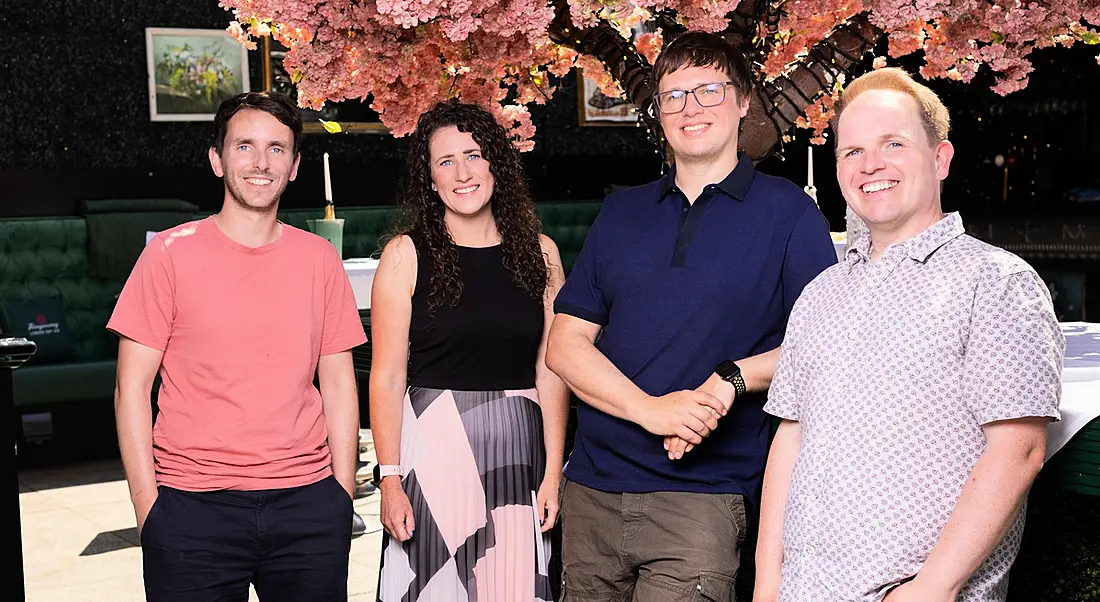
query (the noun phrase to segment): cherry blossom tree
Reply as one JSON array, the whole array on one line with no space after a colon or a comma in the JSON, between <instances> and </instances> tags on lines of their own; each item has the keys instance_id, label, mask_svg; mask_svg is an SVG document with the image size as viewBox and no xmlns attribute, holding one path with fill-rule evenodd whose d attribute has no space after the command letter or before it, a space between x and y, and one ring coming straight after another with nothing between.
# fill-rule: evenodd
<instances>
[{"instance_id":1,"label":"cherry blossom tree","mask_svg":"<svg viewBox=\"0 0 1100 602\"><path fill-rule=\"evenodd\" d=\"M1100 43L1092 24L1100 24L1100 0L1023 1L1019 0L220 0L236 16L228 30L251 49L257 37L271 36L289 49L283 65L295 80L300 106L318 109L326 102L366 100L396 137L412 132L418 115L440 99L455 97L486 106L507 126L521 150L533 148L535 132L527 106L547 102L555 94L555 82L577 66L609 96L623 96L635 106L656 143L661 135L651 109L646 75L663 44L688 29L720 32L747 52L757 69L757 89L743 128L742 143L750 157L764 157L795 127L811 129L814 141L821 144L834 98L859 62L885 37L890 58L923 52L922 77L970 81L984 68L996 75L993 91L1003 95L1026 87L1032 66L1027 57L1037 48Z\"/></svg>"}]
</instances>

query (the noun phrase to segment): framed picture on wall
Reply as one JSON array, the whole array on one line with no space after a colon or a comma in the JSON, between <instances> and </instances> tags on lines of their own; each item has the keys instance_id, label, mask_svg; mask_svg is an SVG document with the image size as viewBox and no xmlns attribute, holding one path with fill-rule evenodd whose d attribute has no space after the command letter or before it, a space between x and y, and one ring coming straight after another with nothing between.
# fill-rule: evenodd
<instances>
[{"instance_id":1,"label":"framed picture on wall","mask_svg":"<svg viewBox=\"0 0 1100 602\"><path fill-rule=\"evenodd\" d=\"M223 29L145 28L150 117L152 121L213 121L218 107L225 99L250 90L248 66L248 51Z\"/></svg>"},{"instance_id":2,"label":"framed picture on wall","mask_svg":"<svg viewBox=\"0 0 1100 602\"><path fill-rule=\"evenodd\" d=\"M379 115L369 107L370 102L352 99L339 102L326 102L321 110L300 109L304 133L326 133L322 121L335 122L339 124L342 132L384 134L389 133L389 129L381 123ZM291 76L282 65L288 48L266 35L262 40L264 89L280 92L297 102L297 90Z\"/></svg>"},{"instance_id":3,"label":"framed picture on wall","mask_svg":"<svg viewBox=\"0 0 1100 602\"><path fill-rule=\"evenodd\" d=\"M595 81L584 76L582 69L577 69L578 111L578 117L579 125L587 127L592 126L628 126L636 124L639 120L637 114L634 110L634 105L622 98L614 98L603 94L597 86Z\"/></svg>"}]
</instances>

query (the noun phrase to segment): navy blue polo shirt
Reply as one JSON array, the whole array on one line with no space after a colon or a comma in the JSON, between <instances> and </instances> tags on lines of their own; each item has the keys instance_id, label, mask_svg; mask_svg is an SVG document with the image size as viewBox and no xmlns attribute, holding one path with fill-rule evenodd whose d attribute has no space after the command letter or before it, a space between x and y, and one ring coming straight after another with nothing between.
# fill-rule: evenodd
<instances>
[{"instance_id":1,"label":"navy blue polo shirt","mask_svg":"<svg viewBox=\"0 0 1100 602\"><path fill-rule=\"evenodd\" d=\"M738 360L780 347L791 308L805 286L837 259L826 219L808 196L792 182L756 172L750 160L745 156L722 182L707 186L693 205L675 185L674 169L657 181L607 196L568 278L555 300L555 311L604 326L596 347L622 372L646 393L656 396L700 386L723 359ZM648 433L639 425L606 414L581 401L574 446L564 471L568 478L592 489L614 492L676 491L741 494L756 500L769 441L769 419L762 410L766 394L748 394L737 399L714 432L680 460L668 460L662 437Z\"/></svg>"}]
</instances>

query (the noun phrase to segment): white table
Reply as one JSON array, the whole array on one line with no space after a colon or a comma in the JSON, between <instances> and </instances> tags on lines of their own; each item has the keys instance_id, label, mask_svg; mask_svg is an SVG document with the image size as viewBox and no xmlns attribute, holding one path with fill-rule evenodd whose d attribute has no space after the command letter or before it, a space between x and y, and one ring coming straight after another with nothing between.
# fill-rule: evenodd
<instances>
[{"instance_id":1,"label":"white table","mask_svg":"<svg viewBox=\"0 0 1100 602\"><path fill-rule=\"evenodd\" d=\"M373 279L380 260L372 258L350 258L342 261L349 278L356 300L357 308L361 310L370 309L371 294Z\"/></svg>"},{"instance_id":2,"label":"white table","mask_svg":"<svg viewBox=\"0 0 1100 602\"><path fill-rule=\"evenodd\" d=\"M1046 456L1048 460L1088 423L1100 416L1100 323L1078 322L1068 322L1061 325L1066 339L1066 348L1062 379L1061 421L1051 424L1049 429Z\"/></svg>"}]
</instances>

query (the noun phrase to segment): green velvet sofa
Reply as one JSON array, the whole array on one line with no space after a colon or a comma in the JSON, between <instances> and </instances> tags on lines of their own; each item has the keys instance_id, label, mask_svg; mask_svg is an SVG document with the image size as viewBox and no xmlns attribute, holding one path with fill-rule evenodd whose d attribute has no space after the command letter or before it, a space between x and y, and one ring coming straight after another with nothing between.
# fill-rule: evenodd
<instances>
[{"instance_id":1,"label":"green velvet sofa","mask_svg":"<svg viewBox=\"0 0 1100 602\"><path fill-rule=\"evenodd\" d=\"M124 276L111 278L94 275L89 257L88 229L85 217L60 217L56 218L21 218L0 220L0 306L24 303L32 307L45 302L61 309L61 326L67 342L65 349L35 358L13 373L15 403L22 410L59 404L110 399L113 395L117 338L104 328L125 280ZM545 233L558 243L567 271L579 252L589 228L599 209L599 201L547 203L537 205ZM396 212L393 206L338 208L338 217L345 219L344 258L377 256L380 241L391 227ZM318 210L295 210L280 212L280 219L291 225L305 229L307 219L320 217L322 212ZM13 332L13 326L5 311L0 311L0 331ZM196 219L208 214L195 214Z\"/></svg>"},{"instance_id":2,"label":"green velvet sofa","mask_svg":"<svg viewBox=\"0 0 1100 602\"><path fill-rule=\"evenodd\" d=\"M0 220L0 300L4 305L0 314L0 329L12 333L14 316L9 316L11 303L23 302L32 306L60 301L63 305L61 320L63 335L68 343L68 349L40 355L12 373L16 407L34 406L110 398L114 387L117 340L104 329L123 281L94 276L89 266L86 222L83 218L65 217L60 218L10 219Z\"/></svg>"}]
</instances>

